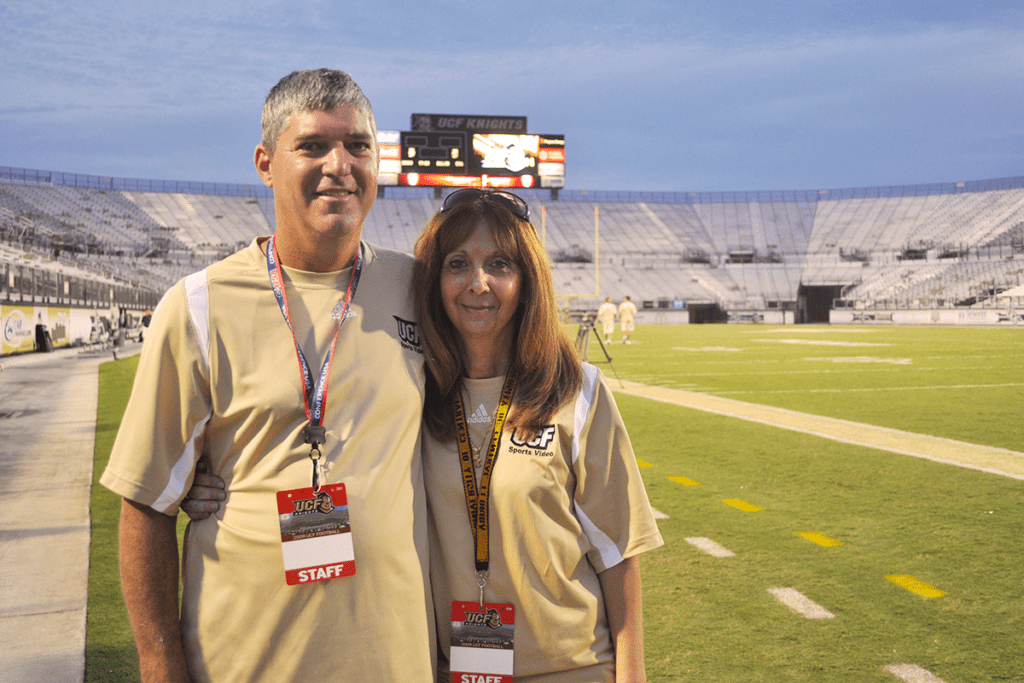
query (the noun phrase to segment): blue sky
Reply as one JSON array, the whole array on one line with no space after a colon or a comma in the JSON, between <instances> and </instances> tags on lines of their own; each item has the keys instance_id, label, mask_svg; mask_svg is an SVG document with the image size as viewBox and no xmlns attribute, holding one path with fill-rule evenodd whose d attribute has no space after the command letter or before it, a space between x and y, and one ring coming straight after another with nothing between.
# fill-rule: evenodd
<instances>
[{"instance_id":1,"label":"blue sky","mask_svg":"<svg viewBox=\"0 0 1024 683\"><path fill-rule=\"evenodd\" d=\"M922 2L797 0L782 2L658 0L485 3L478 0L323 2L105 0L101 3L0 0L0 165L127 177L257 183L251 155L260 135L259 114L267 90L293 69L327 66L351 72L372 100L380 129L406 130L412 112L527 116L531 132L566 135L566 188L596 190L714 191L810 189L943 182L1024 175L1024 7L1019 0L980 2Z\"/></svg>"}]
</instances>

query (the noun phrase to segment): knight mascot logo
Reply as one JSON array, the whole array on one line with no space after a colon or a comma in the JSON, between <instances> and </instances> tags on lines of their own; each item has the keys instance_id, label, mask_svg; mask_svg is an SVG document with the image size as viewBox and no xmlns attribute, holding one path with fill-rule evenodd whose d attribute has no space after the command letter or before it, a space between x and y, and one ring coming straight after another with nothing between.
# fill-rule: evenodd
<instances>
[{"instance_id":1,"label":"knight mascot logo","mask_svg":"<svg viewBox=\"0 0 1024 683\"><path fill-rule=\"evenodd\" d=\"M323 514L330 514L335 508L335 506L332 499L328 493L322 491L316 495L317 511Z\"/></svg>"},{"instance_id":2,"label":"knight mascot logo","mask_svg":"<svg viewBox=\"0 0 1024 683\"><path fill-rule=\"evenodd\" d=\"M485 625L492 629L499 629L502 625L500 616L497 610L493 608L489 608L486 614L485 621Z\"/></svg>"}]
</instances>

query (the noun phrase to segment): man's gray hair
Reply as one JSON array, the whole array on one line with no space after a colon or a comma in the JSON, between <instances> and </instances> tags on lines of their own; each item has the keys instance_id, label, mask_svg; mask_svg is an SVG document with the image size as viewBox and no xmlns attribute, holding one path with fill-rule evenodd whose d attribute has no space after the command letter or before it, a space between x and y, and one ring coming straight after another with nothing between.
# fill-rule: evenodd
<instances>
[{"instance_id":1,"label":"man's gray hair","mask_svg":"<svg viewBox=\"0 0 1024 683\"><path fill-rule=\"evenodd\" d=\"M350 105L367 114L376 144L376 124L370 102L354 79L345 72L322 68L313 70L295 71L281 79L271 90L266 99L262 114L263 135L261 143L273 156L279 136L287 126L292 113L304 110L331 111L343 105Z\"/></svg>"}]
</instances>

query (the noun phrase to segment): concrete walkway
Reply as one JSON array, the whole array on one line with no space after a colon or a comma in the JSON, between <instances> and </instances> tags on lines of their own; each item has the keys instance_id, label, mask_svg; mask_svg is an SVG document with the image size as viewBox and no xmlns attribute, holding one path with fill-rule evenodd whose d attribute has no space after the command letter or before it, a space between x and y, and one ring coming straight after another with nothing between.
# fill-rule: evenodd
<instances>
[{"instance_id":1,"label":"concrete walkway","mask_svg":"<svg viewBox=\"0 0 1024 683\"><path fill-rule=\"evenodd\" d=\"M81 683L85 670L85 641L90 532L89 506L93 467L99 364L113 358L112 348L83 353L69 349L49 353L0 358L0 576L0 682ZM141 345L135 344L118 350L119 356L137 352Z\"/></svg>"},{"instance_id":2,"label":"concrete walkway","mask_svg":"<svg viewBox=\"0 0 1024 683\"><path fill-rule=\"evenodd\" d=\"M1001 448L987 446L803 413L699 393L650 386L625 381L620 383L612 382L613 389L633 395L809 434L846 443L894 452L1017 479L1024 480L1024 453Z\"/></svg>"}]
</instances>

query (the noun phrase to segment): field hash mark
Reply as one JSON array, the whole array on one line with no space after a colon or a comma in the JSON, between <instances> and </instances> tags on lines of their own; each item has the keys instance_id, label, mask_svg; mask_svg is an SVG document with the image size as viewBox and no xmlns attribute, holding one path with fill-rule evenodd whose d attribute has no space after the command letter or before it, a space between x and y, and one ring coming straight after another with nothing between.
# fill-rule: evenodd
<instances>
[{"instance_id":1,"label":"field hash mark","mask_svg":"<svg viewBox=\"0 0 1024 683\"><path fill-rule=\"evenodd\" d=\"M715 557L730 557L735 556L735 553L722 546L709 538L701 537L691 537L684 540L698 548Z\"/></svg>"},{"instance_id":2,"label":"field hash mark","mask_svg":"<svg viewBox=\"0 0 1024 683\"><path fill-rule=\"evenodd\" d=\"M795 533L805 539L824 547L836 547L844 545L844 542L826 536L818 532L810 531L800 531Z\"/></svg>"},{"instance_id":3,"label":"field hash mark","mask_svg":"<svg viewBox=\"0 0 1024 683\"><path fill-rule=\"evenodd\" d=\"M722 502L737 509L748 512L753 512L762 511L762 508L740 499L727 499Z\"/></svg>"},{"instance_id":4,"label":"field hash mark","mask_svg":"<svg viewBox=\"0 0 1024 683\"><path fill-rule=\"evenodd\" d=\"M912 664L900 664L885 666L884 670L902 680L906 683L945 683L945 681L920 666Z\"/></svg>"},{"instance_id":5,"label":"field hash mark","mask_svg":"<svg viewBox=\"0 0 1024 683\"><path fill-rule=\"evenodd\" d=\"M925 597L939 597L947 595L948 593L937 588L910 575L888 575L886 579L910 591Z\"/></svg>"},{"instance_id":6,"label":"field hash mark","mask_svg":"<svg viewBox=\"0 0 1024 683\"><path fill-rule=\"evenodd\" d=\"M798 591L792 588L774 588L767 591L793 611L809 619L830 619L835 618L835 615L823 607L808 598Z\"/></svg>"}]
</instances>

